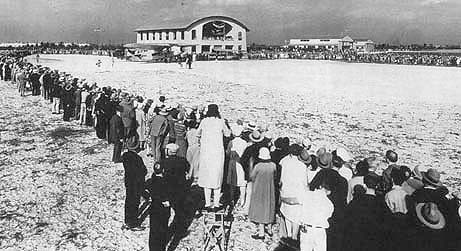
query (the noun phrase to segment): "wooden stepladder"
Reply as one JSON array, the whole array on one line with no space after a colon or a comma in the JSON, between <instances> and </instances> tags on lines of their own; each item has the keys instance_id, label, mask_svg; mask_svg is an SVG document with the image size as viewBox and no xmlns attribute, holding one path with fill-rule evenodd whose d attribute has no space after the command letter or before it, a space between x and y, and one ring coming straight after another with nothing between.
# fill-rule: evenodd
<instances>
[{"instance_id":1,"label":"wooden stepladder","mask_svg":"<svg viewBox=\"0 0 461 251\"><path fill-rule=\"evenodd\" d=\"M232 224L234 219L232 215L229 211L225 210L223 212L209 213L205 213L203 216L204 242L203 251L207 251L216 250L217 247L221 251L227 251L228 247L231 230Z\"/></svg>"}]
</instances>

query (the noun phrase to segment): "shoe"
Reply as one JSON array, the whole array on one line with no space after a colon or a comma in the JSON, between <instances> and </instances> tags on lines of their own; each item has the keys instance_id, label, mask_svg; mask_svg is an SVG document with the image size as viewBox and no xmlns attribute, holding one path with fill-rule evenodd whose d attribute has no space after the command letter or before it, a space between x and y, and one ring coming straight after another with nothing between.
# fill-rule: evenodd
<instances>
[{"instance_id":1,"label":"shoe","mask_svg":"<svg viewBox=\"0 0 461 251\"><path fill-rule=\"evenodd\" d=\"M254 234L250 236L253 237L251 238L258 240L264 240L265 237L263 236L259 236L258 234Z\"/></svg>"}]
</instances>

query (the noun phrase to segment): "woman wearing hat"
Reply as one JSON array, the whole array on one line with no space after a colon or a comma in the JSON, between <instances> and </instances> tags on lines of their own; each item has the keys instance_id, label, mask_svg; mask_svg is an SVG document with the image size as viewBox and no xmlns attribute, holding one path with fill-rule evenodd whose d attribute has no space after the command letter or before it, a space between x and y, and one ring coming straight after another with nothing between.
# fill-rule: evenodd
<instances>
[{"instance_id":1,"label":"woman wearing hat","mask_svg":"<svg viewBox=\"0 0 461 251\"><path fill-rule=\"evenodd\" d=\"M249 219L258 225L258 232L251 238L258 239L264 239L265 226L269 228L268 233L271 238L272 236L271 224L275 221L275 194L274 177L276 170L276 165L271 161L270 150L264 147L259 150L259 155L258 157L261 161L254 168L250 176L251 180L253 181L253 185L249 211Z\"/></svg>"},{"instance_id":2,"label":"woman wearing hat","mask_svg":"<svg viewBox=\"0 0 461 251\"><path fill-rule=\"evenodd\" d=\"M211 209L211 207L218 208L220 204L221 190L224 168L224 151L223 136L230 136L230 131L221 117L219 113L218 106L215 104L210 104L205 118L202 120L198 130L198 135L200 139L200 160L198 181L198 185L204 188L205 196L205 206L207 209ZM211 204L212 198L212 191L213 193L213 205Z\"/></svg>"}]
</instances>

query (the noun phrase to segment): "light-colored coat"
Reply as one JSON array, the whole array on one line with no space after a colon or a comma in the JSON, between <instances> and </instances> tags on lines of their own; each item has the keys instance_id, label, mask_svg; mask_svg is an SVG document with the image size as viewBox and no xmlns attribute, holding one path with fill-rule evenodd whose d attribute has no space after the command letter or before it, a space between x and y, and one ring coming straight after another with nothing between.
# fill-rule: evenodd
<instances>
[{"instance_id":1,"label":"light-colored coat","mask_svg":"<svg viewBox=\"0 0 461 251\"><path fill-rule=\"evenodd\" d=\"M224 153L223 136L230 136L230 131L225 124L223 119L209 117L204 119L203 119L198 130L198 135L200 138L200 154L198 184L201 187L213 189L217 189L221 187L223 178L224 166Z\"/></svg>"},{"instance_id":2,"label":"light-colored coat","mask_svg":"<svg viewBox=\"0 0 461 251\"><path fill-rule=\"evenodd\" d=\"M139 136L139 141L146 141L146 122L146 118L145 114L143 110L139 108L136 108L135 111L136 118L137 124L137 132Z\"/></svg>"}]
</instances>

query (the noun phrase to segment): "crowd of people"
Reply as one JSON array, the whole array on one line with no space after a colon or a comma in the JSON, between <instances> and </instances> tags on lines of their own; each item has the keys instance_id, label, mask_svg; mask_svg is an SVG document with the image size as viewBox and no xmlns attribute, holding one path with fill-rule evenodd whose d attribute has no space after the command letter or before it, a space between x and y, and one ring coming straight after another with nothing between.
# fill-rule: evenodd
<instances>
[{"instance_id":1,"label":"crowd of people","mask_svg":"<svg viewBox=\"0 0 461 251\"><path fill-rule=\"evenodd\" d=\"M112 87L100 87L66 73L26 62L22 59L9 56L0 59L1 79L16 84L21 97L29 91L51 103L51 113L62 114L64 121L76 121L83 126L94 126L97 137L113 145L112 162L123 164L126 191L124 229L144 230L139 215L141 200L150 200L150 223L149 250L164 250L171 239L179 239L187 235L187 219L190 208L187 204L193 191L199 191L205 202L197 208L204 212L219 212L225 207L247 216L255 225L254 240L274 238L273 228L278 221L281 243L277 250L327 251L366 251L425 250L438 251L459 250L461 229L459 202L442 183L437 166L424 171L406 166L395 151L390 150L379 156L371 156L358 161L347 148L340 146L318 146L308 138L292 139L287 137L269 138L269 125L241 120L229 121L221 117L218 105L210 104L206 107L188 106L172 103L164 96L151 99L134 95ZM155 164L151 167L145 166L141 151L145 151ZM152 177L146 180L148 168L153 170ZM171 208L174 212L174 220L169 224Z\"/></svg>"},{"instance_id":2,"label":"crowd of people","mask_svg":"<svg viewBox=\"0 0 461 251\"><path fill-rule=\"evenodd\" d=\"M249 52L249 59L298 59L323 60L342 61L356 63L369 63L390 64L413 65L447 66L461 67L461 56L455 55L435 53L400 52L386 52L382 51L377 53L358 53L354 50L327 50L309 51L309 50L290 48L292 49L284 49L276 51L269 51Z\"/></svg>"}]
</instances>

